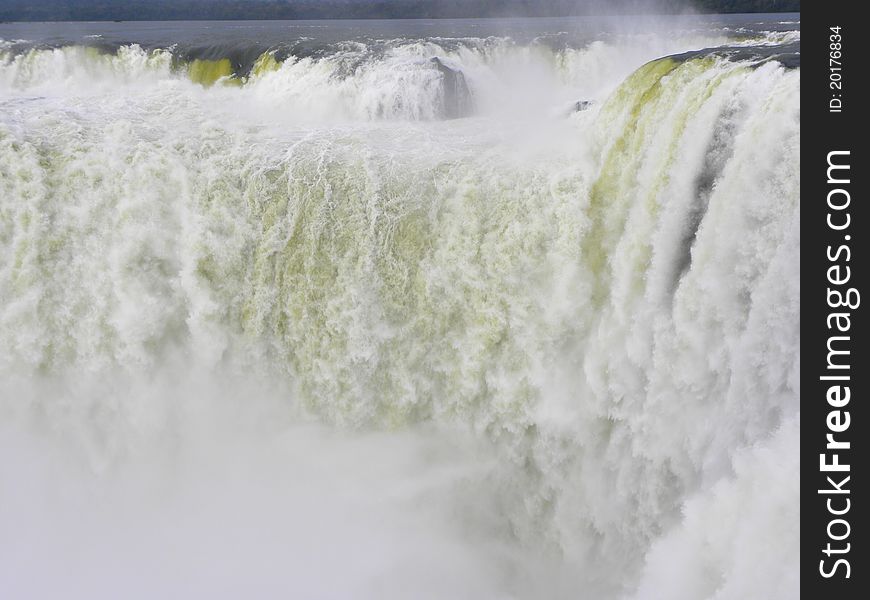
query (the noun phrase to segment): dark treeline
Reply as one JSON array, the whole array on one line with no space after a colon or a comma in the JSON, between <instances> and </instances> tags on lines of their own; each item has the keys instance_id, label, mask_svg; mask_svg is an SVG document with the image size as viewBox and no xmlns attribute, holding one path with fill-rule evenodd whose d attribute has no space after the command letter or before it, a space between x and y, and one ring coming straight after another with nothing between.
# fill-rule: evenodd
<instances>
[{"instance_id":1,"label":"dark treeline","mask_svg":"<svg viewBox=\"0 0 870 600\"><path fill-rule=\"evenodd\" d=\"M37 0L0 0L0 21L119 20L327 19L410 18L456 18L512 16L560 16L630 12L681 12L687 8L716 13L755 12L800 12L800 0L659 0L653 3L634 0L587 1L581 0Z\"/></svg>"}]
</instances>

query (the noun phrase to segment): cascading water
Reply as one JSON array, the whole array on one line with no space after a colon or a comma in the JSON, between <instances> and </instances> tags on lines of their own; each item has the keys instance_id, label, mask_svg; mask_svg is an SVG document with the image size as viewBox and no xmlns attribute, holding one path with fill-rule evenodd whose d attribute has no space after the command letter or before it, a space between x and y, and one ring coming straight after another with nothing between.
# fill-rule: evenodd
<instances>
[{"instance_id":1,"label":"cascading water","mask_svg":"<svg viewBox=\"0 0 870 600\"><path fill-rule=\"evenodd\" d=\"M614 36L575 47L491 37L343 41L305 55L262 48L247 63L130 43L111 50L75 45L50 48L14 40L0 43L0 537L0 596L30 599L64 591L78 597L160 597L473 598L797 598L800 271L798 31L742 35L693 31L684 34ZM565 111L580 99L586 111Z\"/></svg>"}]
</instances>

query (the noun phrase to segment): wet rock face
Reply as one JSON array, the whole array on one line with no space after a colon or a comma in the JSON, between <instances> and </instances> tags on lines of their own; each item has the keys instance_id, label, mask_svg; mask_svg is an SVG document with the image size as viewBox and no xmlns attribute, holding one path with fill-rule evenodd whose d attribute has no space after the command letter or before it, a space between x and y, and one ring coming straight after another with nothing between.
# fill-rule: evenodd
<instances>
[{"instance_id":1,"label":"wet rock face","mask_svg":"<svg viewBox=\"0 0 870 600\"><path fill-rule=\"evenodd\" d=\"M579 100L566 105L562 105L551 114L555 117L562 118L567 118L578 112L585 111L592 107L593 102L588 100Z\"/></svg>"},{"instance_id":2,"label":"wet rock face","mask_svg":"<svg viewBox=\"0 0 870 600\"><path fill-rule=\"evenodd\" d=\"M473 96L462 71L448 67L439 57L433 57L431 61L442 75L443 97L442 118L453 119L469 116L474 112Z\"/></svg>"}]
</instances>

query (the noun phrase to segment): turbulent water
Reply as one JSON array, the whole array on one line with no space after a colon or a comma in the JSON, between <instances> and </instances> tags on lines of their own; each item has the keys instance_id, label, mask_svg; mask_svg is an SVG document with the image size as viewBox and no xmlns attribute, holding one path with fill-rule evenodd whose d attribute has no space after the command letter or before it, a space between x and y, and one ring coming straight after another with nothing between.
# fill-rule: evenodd
<instances>
[{"instance_id":1,"label":"turbulent water","mask_svg":"<svg viewBox=\"0 0 870 600\"><path fill-rule=\"evenodd\" d=\"M0 25L0 596L7 598L390 598L789 599L798 597L800 33L797 14L698 19Z\"/></svg>"}]
</instances>

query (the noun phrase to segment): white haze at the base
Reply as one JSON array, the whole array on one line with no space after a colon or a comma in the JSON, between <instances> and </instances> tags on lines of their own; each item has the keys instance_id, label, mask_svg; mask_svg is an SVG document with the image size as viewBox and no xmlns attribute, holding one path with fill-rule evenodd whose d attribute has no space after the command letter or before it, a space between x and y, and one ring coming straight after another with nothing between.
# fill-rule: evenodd
<instances>
[{"instance_id":1,"label":"white haze at the base","mask_svg":"<svg viewBox=\"0 0 870 600\"><path fill-rule=\"evenodd\" d=\"M85 255L48 283L33 278L45 265L3 260L0 374L0 597L78 597L533 598L762 599L798 597L797 524L799 310L796 124L798 77L769 65L706 88L674 90L673 103L659 105L647 160L638 161L639 186L656 186L657 157L673 152L672 179L661 193L670 222L633 209L627 219L628 234L614 240L613 304L594 317L581 310L590 285L572 253L583 229L584 195L599 166L595 136L617 133L626 114L616 109L599 129L600 107L569 120L508 124L490 116L452 123L349 126L345 112L336 128L299 132L299 115L281 115L277 105L252 116L234 89L204 89L176 80L79 89L71 99L41 82L42 99L22 100L17 89L0 124L14 173L41 167L13 141L25 138L33 148L67 147L85 158L60 174L86 169L130 192L113 221L111 204L88 207L74 177L59 206L39 204L40 183L30 179L2 183L72 232L82 233L90 219L107 230L109 249L77 246ZM348 378L343 352L272 345L225 367L223 356L239 350L215 316L239 300L229 291L194 281L194 262L206 251L232 258L256 232L240 205L196 206L203 180L230 187L235 167L241 179L276 154L295 175L332 153L360 147L370 157L365 188L379 190L363 214L405 218L415 207L402 184L380 190L377 185L426 173L426 164L449 165L466 188L457 192L436 181L439 237L425 267L450 304L466 293L469 310L499 320L499 283L516 303L506 309L523 377L474 358L492 345L489 321L473 324L480 339L456 337L456 373L484 374L493 391L489 406L469 406L463 396L434 400L435 424L405 424L396 431L358 431L315 424L298 407L275 357L296 356L303 364ZM693 265L672 306L666 289L686 196L714 122L724 109L735 111L736 148L707 214L713 223L699 231ZM364 364L394 336L380 316L361 311L328 322L358 344L348 364ZM526 209L529 219L512 231L471 203L474 183L482 199L501 193ZM188 309L189 347L154 353L149 336ZM154 253L178 268L166 304L143 277ZM350 399L322 396L313 404L333 421L369 414ZM632 294L637 249L646 238L655 246L645 278L651 291L641 299ZM75 364L45 368L41 342L75 347ZM365 271L336 302L337 309L370 299ZM523 253L540 247L546 255L528 259L542 289L524 289ZM624 425L622 443L601 447L603 421ZM535 388L530 405L516 407L497 393ZM592 83L604 96L641 61L635 54L615 80ZM21 221L9 219L3 249L20 248ZM687 493L668 508L666 489L679 473ZM98 299L106 290L121 303L102 321ZM581 344L561 344L553 335L573 323ZM273 361L253 383L245 370L264 358ZM514 440L531 422L539 436L527 446ZM384 354L399 374L414 371L398 354ZM169 203L179 180L190 207ZM712 65L696 79L733 71L730 65ZM137 168L123 173L129 143ZM680 108L696 111L680 131ZM546 238L555 222L563 225L556 242ZM525 457L535 462L534 477L522 469ZM7 194L1 206L19 217ZM265 303L257 286L244 292ZM391 238L360 237L374 245ZM486 235L499 231L501 246Z\"/></svg>"},{"instance_id":2,"label":"white haze at the base","mask_svg":"<svg viewBox=\"0 0 870 600\"><path fill-rule=\"evenodd\" d=\"M9 599L76 598L182 599L199 598L424 599L597 598L624 596L639 599L756 598L794 598L798 592L798 531L790 506L798 494L798 422L787 423L769 443L736 456L736 478L727 478L687 501L685 521L652 545L637 593L619 593L636 576L595 573L561 559L557 551L518 544L494 510L498 491L491 483L500 458L493 445L462 432L419 426L398 432L346 432L324 427L289 408L286 395L257 383L219 382L192 377L185 382L152 383L130 393L136 400L170 407L172 427L134 441L117 464L94 465L80 459L84 451L66 436L56 437L44 424L6 415L0 428L0 533L0 591Z\"/></svg>"}]
</instances>

